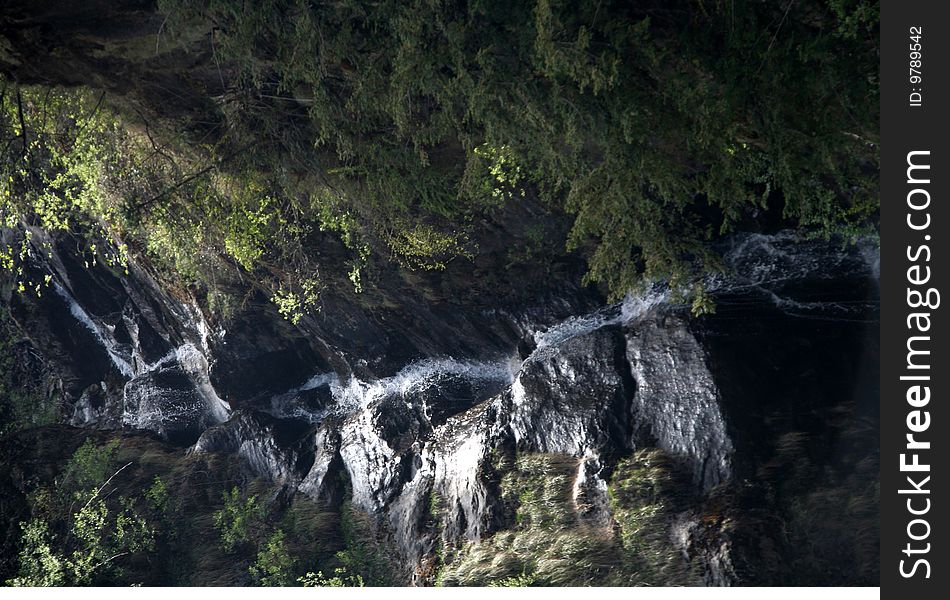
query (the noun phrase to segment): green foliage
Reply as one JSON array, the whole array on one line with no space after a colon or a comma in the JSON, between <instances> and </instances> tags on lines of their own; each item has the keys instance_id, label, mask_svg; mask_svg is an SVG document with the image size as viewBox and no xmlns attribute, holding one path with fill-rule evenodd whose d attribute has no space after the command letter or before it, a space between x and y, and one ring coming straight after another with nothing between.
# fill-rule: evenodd
<instances>
[{"instance_id":1,"label":"green foliage","mask_svg":"<svg viewBox=\"0 0 950 600\"><path fill-rule=\"evenodd\" d=\"M488 172L488 177L482 176L478 178L486 187L480 192L482 197L489 196L500 205L507 201L512 199L525 197L525 190L519 186L523 183L524 175L521 167L508 146L494 147L484 144L473 149L472 153L476 160L481 159Z\"/></svg>"},{"instance_id":2,"label":"green foliage","mask_svg":"<svg viewBox=\"0 0 950 600\"><path fill-rule=\"evenodd\" d=\"M311 227L294 207L277 198L283 189L251 166L227 172L221 167L235 159L236 151L218 157L211 148L185 146L172 138L157 142L147 122L143 132L134 120L122 119L103 102L105 96L82 89L28 88L1 82L4 86L0 99L0 139L5 155L0 174L0 221L4 227L19 230L20 235L0 247L0 266L13 277L15 289L40 295L50 283L51 275L32 276L23 268L28 258L52 249L35 241L31 226L49 231L78 233L86 242L86 267L100 264L125 271L131 246L141 250L181 284L202 283L215 292L215 283L235 264L250 272L275 263L261 283L287 287L300 296L301 312L311 309L316 295L312 285L287 284L289 272L305 282L317 280L316 267L300 250Z\"/></svg>"},{"instance_id":3,"label":"green foliage","mask_svg":"<svg viewBox=\"0 0 950 600\"><path fill-rule=\"evenodd\" d=\"M145 493L145 497L153 510L160 514L166 514L170 508L170 498L168 486L160 476L155 476L154 480L152 484Z\"/></svg>"},{"instance_id":4,"label":"green foliage","mask_svg":"<svg viewBox=\"0 0 950 600\"><path fill-rule=\"evenodd\" d=\"M277 308L279 313L290 322L296 325L303 316L318 309L320 286L319 280L312 278L303 278L296 287L285 287L283 282L271 298Z\"/></svg>"},{"instance_id":5,"label":"green foliage","mask_svg":"<svg viewBox=\"0 0 950 600\"><path fill-rule=\"evenodd\" d=\"M368 515L347 504L341 514L341 529L345 547L335 555L343 571L334 571L335 575L332 579L342 578L346 586L384 586L393 585L395 578L384 546L376 537Z\"/></svg>"},{"instance_id":6,"label":"green foliage","mask_svg":"<svg viewBox=\"0 0 950 600\"><path fill-rule=\"evenodd\" d=\"M102 95L83 90L49 90L4 84L0 121L4 153L0 178L0 216L6 226L23 229L21 240L0 250L0 265L17 273L19 290L42 293L43 281L27 280L21 266L32 250L26 224L53 230L90 230L104 240L90 255L123 267L130 247L141 248L186 282L214 287L232 265L252 273L271 293L279 311L293 321L317 307L314 282L346 277L358 293L366 286L370 255L384 256L409 269L444 269L451 261L474 257L478 221L506 203L541 200L574 216L566 248L583 252L590 263L586 281L601 285L613 300L651 280L669 279L688 288L718 262L709 241L735 227L772 226L773 207L781 207L785 224L818 235L860 235L877 227L878 3L873 0L711 3L689 0L658 4L540 0L524 4L385 0L369 6L349 0L319 7L303 0L236 3L225 0L161 0L167 43L204 31L214 39L214 60L241 75L220 105L226 132L215 145L187 143L176 131L112 113ZM317 257L307 252L309 237L319 230L337 235L350 255L321 276Z\"/></svg>"},{"instance_id":7,"label":"green foliage","mask_svg":"<svg viewBox=\"0 0 950 600\"><path fill-rule=\"evenodd\" d=\"M390 566L390 558L383 545L376 537L368 516L352 506L346 499L338 509L329 510L321 504L302 496L296 496L281 519L279 527L259 549L251 574L264 585L290 585L299 584L309 587L352 587L393 585L396 580Z\"/></svg>"},{"instance_id":8,"label":"green foliage","mask_svg":"<svg viewBox=\"0 0 950 600\"><path fill-rule=\"evenodd\" d=\"M428 501L428 505L427 509L429 518L436 522L443 513L444 509L444 501L439 493L434 488L429 492Z\"/></svg>"},{"instance_id":9,"label":"green foliage","mask_svg":"<svg viewBox=\"0 0 950 600\"><path fill-rule=\"evenodd\" d=\"M247 270L253 270L264 253L265 243L265 236L272 218L271 209L274 202L272 198L266 196L258 200L255 206L241 206L227 215L224 242L225 251Z\"/></svg>"},{"instance_id":10,"label":"green foliage","mask_svg":"<svg viewBox=\"0 0 950 600\"><path fill-rule=\"evenodd\" d=\"M464 238L456 234L446 233L440 231L431 225L421 224L412 225L404 222L388 240L389 246L398 260L406 266L427 270L444 270L449 260L459 256L471 256L464 248Z\"/></svg>"},{"instance_id":11,"label":"green foliage","mask_svg":"<svg viewBox=\"0 0 950 600\"><path fill-rule=\"evenodd\" d=\"M582 522L573 507L572 490L576 461L570 457L554 455L523 455L517 457L514 466L501 480L502 498L515 510L512 526L478 542L467 543L456 552L449 553L439 579L442 585L487 585L504 586L527 585L584 585L603 584L617 561L616 549L609 533Z\"/></svg>"},{"instance_id":12,"label":"green foliage","mask_svg":"<svg viewBox=\"0 0 950 600\"><path fill-rule=\"evenodd\" d=\"M688 488L673 476L670 465L659 451L641 451L618 463L609 482L608 495L616 527L600 527L586 520L574 498L574 486L578 463L573 457L544 454L517 455L513 465L508 465L500 481L501 498L514 510L509 526L478 542L468 543L449 555L438 581L444 585L484 585L506 587L560 585L685 585L696 583L697 579L670 538L670 527L677 510L682 510L682 497Z\"/></svg>"},{"instance_id":13,"label":"green foliage","mask_svg":"<svg viewBox=\"0 0 950 600\"><path fill-rule=\"evenodd\" d=\"M19 242L0 247L0 266L13 275L20 292L29 290L38 295L49 282L49 277L37 281L31 280L24 269L24 261L35 251L46 252L48 248L33 248L32 233L25 227L34 226L50 231L89 231L114 243L98 248L94 245L85 249L93 263L100 260L111 267L124 268L127 260L127 246L111 235L110 225L118 218L115 208L107 199L113 191L107 173L123 169L119 155L123 150L116 142L124 137L118 118L103 109L102 96L83 90L26 88L3 81L0 93L0 138L4 142L0 170L0 222L4 228L18 228L23 232Z\"/></svg>"},{"instance_id":14,"label":"green foliage","mask_svg":"<svg viewBox=\"0 0 950 600\"><path fill-rule=\"evenodd\" d=\"M224 322L228 322L234 315L239 306L239 300L235 298L230 294L219 291L220 290L210 289L206 296L206 304L212 315Z\"/></svg>"},{"instance_id":15,"label":"green foliage","mask_svg":"<svg viewBox=\"0 0 950 600\"><path fill-rule=\"evenodd\" d=\"M55 553L50 545L49 527L44 520L34 519L21 524L23 535L21 539L22 550L20 551L19 560L21 567L19 575L5 582L10 586L41 586L46 587L63 585L66 577L62 558Z\"/></svg>"},{"instance_id":16,"label":"green foliage","mask_svg":"<svg viewBox=\"0 0 950 600\"><path fill-rule=\"evenodd\" d=\"M259 503L256 495L244 497L238 487L234 486L230 492L223 493L223 507L214 513L213 520L215 528L219 531L221 538L221 546L226 551L231 551L241 545L254 542L262 536L266 507Z\"/></svg>"},{"instance_id":17,"label":"green foliage","mask_svg":"<svg viewBox=\"0 0 950 600\"><path fill-rule=\"evenodd\" d=\"M72 580L80 584L92 584L92 577L98 569L119 557L153 549L153 532L143 518L137 514L129 498L119 498L120 510L111 512L104 501L97 497L83 506L75 516L72 535L78 542L80 546L66 562L72 576Z\"/></svg>"},{"instance_id":18,"label":"green foliage","mask_svg":"<svg viewBox=\"0 0 950 600\"><path fill-rule=\"evenodd\" d=\"M846 38L856 38L860 35L874 37L879 20L880 10L880 0L830 0L828 4L838 21L837 33Z\"/></svg>"},{"instance_id":19,"label":"green foliage","mask_svg":"<svg viewBox=\"0 0 950 600\"><path fill-rule=\"evenodd\" d=\"M107 490L107 486L125 467L112 471L116 447L113 442L100 447L87 440L71 457L55 490L40 489L31 495L33 518L21 524L23 534L20 540L19 573L6 582L10 586L95 585L118 573L115 562L125 557L150 551L154 548L155 533L136 506L136 500L127 496L113 494L118 488Z\"/></svg>"},{"instance_id":20,"label":"green foliage","mask_svg":"<svg viewBox=\"0 0 950 600\"><path fill-rule=\"evenodd\" d=\"M516 457L515 468L502 478L501 485L502 497L509 502L515 503L517 507L515 515L516 523L526 529L537 528L552 530L558 530L574 522L573 511L568 508L571 504L571 485L573 481L575 462L572 458L537 454L529 454Z\"/></svg>"},{"instance_id":21,"label":"green foliage","mask_svg":"<svg viewBox=\"0 0 950 600\"><path fill-rule=\"evenodd\" d=\"M21 338L15 325L11 320L5 308L0 307L0 439L6 435L25 428L49 425L58 422L59 408L54 398L46 397L36 388L35 381L42 376L32 363L28 343Z\"/></svg>"},{"instance_id":22,"label":"green foliage","mask_svg":"<svg viewBox=\"0 0 950 600\"><path fill-rule=\"evenodd\" d=\"M293 585L296 581L294 574L296 562L289 553L285 541L285 535L283 531L278 529L268 538L263 547L258 553L256 562L249 569L250 574L260 585L269 587Z\"/></svg>"},{"instance_id":23,"label":"green foliage","mask_svg":"<svg viewBox=\"0 0 950 600\"><path fill-rule=\"evenodd\" d=\"M626 585L683 585L694 583L696 578L685 563L680 552L670 541L669 527L677 510L681 510L684 499L690 496L689 484L677 479L669 459L658 449L639 450L631 457L621 460L615 469L608 487L608 493L614 518L618 525L624 568L627 574Z\"/></svg>"},{"instance_id":24,"label":"green foliage","mask_svg":"<svg viewBox=\"0 0 950 600\"><path fill-rule=\"evenodd\" d=\"M508 577L500 580L488 582L488 587L530 587L538 580L536 575L530 575L523 573L519 575L510 577Z\"/></svg>"},{"instance_id":25,"label":"green foliage","mask_svg":"<svg viewBox=\"0 0 950 600\"><path fill-rule=\"evenodd\" d=\"M195 3L167 0L161 4L173 28L216 27L222 58L243 66L248 89L307 108L311 127L299 143L316 145L339 213L353 218L363 240L381 239L398 260L411 268L443 268L453 258L466 255L467 224L475 216L532 193L572 211L576 218L568 248L591 248L588 281L603 284L615 299L637 286L642 278L690 281L716 262L707 241L717 233L754 219L777 194L790 224L821 232L869 230L876 219L877 4L872 2L712 4L685 0L662 6L544 0L514 7L500 3L379 2L370 10L357 2L339 2L324 11L300 0L238 5L220 0Z\"/></svg>"},{"instance_id":26,"label":"green foliage","mask_svg":"<svg viewBox=\"0 0 950 600\"><path fill-rule=\"evenodd\" d=\"M244 481L242 464L233 457L217 454L197 455L185 453L147 435L124 434L114 456L111 444L99 435L70 428L55 428L42 431L20 431L16 440L31 442L30 462L38 476L25 481L29 509L9 531L16 543L3 567L0 582L17 578L21 584L46 582L51 585L299 585L307 580L320 585L392 585L397 581L390 568L391 554L376 536L369 517L345 502L332 507L299 494L280 496L282 490L263 480ZM112 465L103 481L91 482L81 495L75 492L74 477L65 478L67 465L72 472L91 472L99 468L78 469L74 466L100 462L101 455L111 455ZM227 551L221 551L225 535L234 543ZM281 498L265 507L263 498ZM76 448L63 456L63 448Z\"/></svg>"},{"instance_id":27,"label":"green foliage","mask_svg":"<svg viewBox=\"0 0 950 600\"><path fill-rule=\"evenodd\" d=\"M59 538L51 533L48 521L36 518L22 524L23 533L19 557L20 573L6 583L12 586L36 586L93 585L102 572L108 570L114 561L128 555L152 550L154 546L154 533L144 519L137 513L128 499L121 499L122 508L117 512L110 511L105 501L99 498L93 498L75 513L63 537Z\"/></svg>"},{"instance_id":28,"label":"green foliage","mask_svg":"<svg viewBox=\"0 0 950 600\"><path fill-rule=\"evenodd\" d=\"M692 314L697 317L709 314L714 314L716 311L715 301L712 297L701 284L697 284L693 287L691 310Z\"/></svg>"},{"instance_id":29,"label":"green foliage","mask_svg":"<svg viewBox=\"0 0 950 600\"><path fill-rule=\"evenodd\" d=\"M118 440L112 440L103 445L99 445L91 439L87 439L72 455L62 472L59 487L64 490L71 491L78 496L87 495L105 482L115 471L119 444Z\"/></svg>"},{"instance_id":30,"label":"green foliage","mask_svg":"<svg viewBox=\"0 0 950 600\"><path fill-rule=\"evenodd\" d=\"M121 511L114 513L110 511L104 500L95 498L78 510L73 516L71 525L62 540L50 533L48 523L42 519L33 519L23 524L20 555L20 574L7 581L7 585L21 586L90 585L118 559L131 554L152 550L154 546L154 533L146 522L134 509L129 499L123 499Z\"/></svg>"},{"instance_id":31,"label":"green foliage","mask_svg":"<svg viewBox=\"0 0 950 600\"><path fill-rule=\"evenodd\" d=\"M322 571L315 572L309 572L297 580L305 587L364 587L365 584L361 575L350 575L345 567L339 567L333 570L333 575L329 577L324 576Z\"/></svg>"}]
</instances>

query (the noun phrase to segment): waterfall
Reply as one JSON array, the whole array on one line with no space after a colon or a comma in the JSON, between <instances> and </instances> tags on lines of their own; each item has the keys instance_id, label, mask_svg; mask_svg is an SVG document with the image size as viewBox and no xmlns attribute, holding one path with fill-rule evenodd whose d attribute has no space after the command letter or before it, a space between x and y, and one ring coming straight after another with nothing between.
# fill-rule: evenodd
<instances>
[{"instance_id":1,"label":"waterfall","mask_svg":"<svg viewBox=\"0 0 950 600\"><path fill-rule=\"evenodd\" d=\"M210 382L208 362L203 353L193 344L187 343L170 351L165 357L147 366L134 377L127 381L123 389L124 402L123 423L134 428L151 430L170 438L190 439L195 437L210 426L223 422L229 418L231 408L228 403L221 399Z\"/></svg>"},{"instance_id":2,"label":"waterfall","mask_svg":"<svg viewBox=\"0 0 950 600\"><path fill-rule=\"evenodd\" d=\"M121 377L121 415L116 415L118 422L133 428L153 430L167 437L177 437L187 430L186 440L195 437L205 428L229 419L231 407L218 394L211 383L208 340L210 329L195 305L165 299L164 309L177 320L175 331L189 335L194 340L172 345L166 340L167 352L156 360L147 363L140 345L139 324L133 309L127 304L119 318L131 338L129 342L118 343L115 336L116 327L91 314L58 280L57 275L51 283L56 295L64 301L70 315L92 335L100 348L105 352ZM111 415L95 415L91 407L85 406L81 422L87 424L113 420Z\"/></svg>"},{"instance_id":3,"label":"waterfall","mask_svg":"<svg viewBox=\"0 0 950 600\"><path fill-rule=\"evenodd\" d=\"M111 336L111 332L97 324L73 296L58 282L53 281L54 290L67 304L70 314L81 324L90 331L121 374L130 378L134 376L135 371L129 361L122 356L122 350Z\"/></svg>"},{"instance_id":4,"label":"waterfall","mask_svg":"<svg viewBox=\"0 0 950 600\"><path fill-rule=\"evenodd\" d=\"M464 380L482 391L474 403L495 394L503 387L511 383L513 375L510 361L504 360L484 362L439 358L435 359L425 359L409 364L393 376L371 381L364 381L354 376L342 382L336 373L318 373L301 385L271 398L268 412L278 417L301 418L316 424L330 416L345 416L365 410L376 402L390 396L406 397L423 391L429 387L437 387L447 379ZM318 410L311 410L293 403L305 392L322 389L328 391L333 402Z\"/></svg>"},{"instance_id":5,"label":"waterfall","mask_svg":"<svg viewBox=\"0 0 950 600\"><path fill-rule=\"evenodd\" d=\"M862 238L852 242L841 240L830 242L804 238L792 232L782 232L774 235L754 234L738 234L732 237L724 253L724 271L706 278L706 289L717 296L732 296L721 301L725 304L760 300L768 302L787 314L798 317L834 320L853 320L877 307L879 302L875 297L839 299L792 297L788 288L811 284L819 288L823 283L839 281L843 274L850 276L863 275L868 282L879 282L879 247L874 239ZM751 300L738 300L744 296Z\"/></svg>"},{"instance_id":6,"label":"waterfall","mask_svg":"<svg viewBox=\"0 0 950 600\"><path fill-rule=\"evenodd\" d=\"M567 455L578 462L572 488L575 504L593 507L589 522L607 528L610 520L607 476L616 457L645 446L659 447L687 468L699 495L736 478L741 462L734 456L743 441L735 432L735 413L727 413L723 374L703 335L705 319L754 319L759 315L857 322L876 308L875 290L879 280L879 250L873 240L859 240L857 246L801 239L789 232L774 235L740 234L723 243L723 271L705 278L705 286L717 303L720 315L694 319L665 284L653 285L618 302L551 323L547 317L568 311L541 310L513 315L500 309L481 314L513 330L506 342L451 345L484 349L473 356L434 355L411 362L386 378L342 377L325 365L338 363L320 355L320 369L309 362L279 389L267 389L233 410L212 384L213 351L228 352L195 304L156 294L161 318L141 316L154 308L128 299L114 327L91 306L85 307L55 278L53 287L74 321L90 332L116 370L103 388L121 389L122 425L151 431L201 452L231 452L243 458L252 472L314 497L333 497L341 469L349 477L353 503L376 516L394 536L404 564L416 564L434 551L433 533L422 526L431 497L436 494L445 506L441 534L448 543L479 539L497 528L499 495L486 476L499 449ZM856 283L854 293L827 294L844 275ZM278 436L279 427L300 427L292 447ZM683 540L699 521L684 519ZM83 416L83 425L95 426L95 416ZM161 343L146 344L159 328ZM164 330L148 323L168 322Z\"/></svg>"}]
</instances>

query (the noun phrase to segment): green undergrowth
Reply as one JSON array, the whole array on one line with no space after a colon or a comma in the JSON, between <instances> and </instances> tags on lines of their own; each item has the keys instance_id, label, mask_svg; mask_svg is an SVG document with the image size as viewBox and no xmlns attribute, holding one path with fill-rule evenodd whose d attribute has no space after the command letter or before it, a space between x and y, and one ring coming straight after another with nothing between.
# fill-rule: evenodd
<instances>
[{"instance_id":1,"label":"green undergrowth","mask_svg":"<svg viewBox=\"0 0 950 600\"><path fill-rule=\"evenodd\" d=\"M0 565L0 574L7 585L190 585L335 586L388 585L397 581L367 518L345 501L338 506L328 506L298 494L289 494L260 479L247 479L236 458L217 455L190 455L143 435L86 434L62 427L30 429L3 440L10 460L20 457L21 464L0 463L0 476L13 481L22 467L23 452L34 467L17 494L11 494L3 501L10 514L19 516L3 532L14 548Z\"/></svg>"},{"instance_id":2,"label":"green undergrowth","mask_svg":"<svg viewBox=\"0 0 950 600\"><path fill-rule=\"evenodd\" d=\"M0 305L0 438L24 428L54 424L59 421L60 411L58 400L53 394L38 388L35 382L43 380L44 364L29 342L24 337L11 318L6 307ZM0 282L4 279L0 272Z\"/></svg>"},{"instance_id":3,"label":"green undergrowth","mask_svg":"<svg viewBox=\"0 0 950 600\"><path fill-rule=\"evenodd\" d=\"M502 498L510 513L509 525L482 541L468 543L446 554L446 565L437 576L440 585L538 586L641 585L690 585L700 583L669 537L672 516L689 494L688 488L678 480L673 466L657 449L638 452L620 461L609 478L608 494L614 524L606 527L586 519L574 502L573 492L578 463L576 458L561 455L529 454L517 456L499 482Z\"/></svg>"},{"instance_id":4,"label":"green undergrowth","mask_svg":"<svg viewBox=\"0 0 950 600\"><path fill-rule=\"evenodd\" d=\"M876 578L878 489L876 456L865 456L874 429L858 419L841 430L841 460L817 464L808 455L822 440L793 432L775 440L775 456L761 467L756 483L727 483L700 498L679 463L657 449L644 449L614 460L605 469L607 519L573 497L579 459L565 455L496 453L493 468L500 502L493 511L501 526L482 540L439 544L426 583L447 586L662 586L703 584L701 553L726 550L740 584L868 582ZM143 434L119 435L54 426L20 429L0 438L0 507L7 518L0 526L0 578L8 585L148 585L373 586L406 584L390 548L378 535L369 516L354 508L345 492L339 504L327 505L249 477L234 456L190 455ZM429 495L425 526L437 537L449 509L442 497ZM683 514L695 525L685 555L672 539L672 525Z\"/></svg>"}]
</instances>

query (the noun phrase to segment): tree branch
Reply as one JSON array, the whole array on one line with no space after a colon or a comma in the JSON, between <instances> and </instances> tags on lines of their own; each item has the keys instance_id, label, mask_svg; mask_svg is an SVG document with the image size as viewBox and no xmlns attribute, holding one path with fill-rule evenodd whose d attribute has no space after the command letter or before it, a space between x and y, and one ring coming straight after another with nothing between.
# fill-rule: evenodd
<instances>
[{"instance_id":1,"label":"tree branch","mask_svg":"<svg viewBox=\"0 0 950 600\"><path fill-rule=\"evenodd\" d=\"M129 466L133 464L131 461L119 469L108 478L105 483L101 486L96 491L89 499L83 507L83 509L87 508L89 505L102 491L112 480L116 476Z\"/></svg>"},{"instance_id":2,"label":"tree branch","mask_svg":"<svg viewBox=\"0 0 950 600\"><path fill-rule=\"evenodd\" d=\"M134 210L140 211L145 209L157 201L165 197L169 194L200 177L216 169L232 158L245 151L252 145L249 143L229 154L222 159L218 163L213 163L202 169L188 176L154 196L136 206Z\"/></svg>"},{"instance_id":3,"label":"tree branch","mask_svg":"<svg viewBox=\"0 0 950 600\"><path fill-rule=\"evenodd\" d=\"M21 128L21 137L23 149L23 156L26 157L29 155L28 146L27 130L24 115L21 91L18 85L16 95L18 116Z\"/></svg>"}]
</instances>

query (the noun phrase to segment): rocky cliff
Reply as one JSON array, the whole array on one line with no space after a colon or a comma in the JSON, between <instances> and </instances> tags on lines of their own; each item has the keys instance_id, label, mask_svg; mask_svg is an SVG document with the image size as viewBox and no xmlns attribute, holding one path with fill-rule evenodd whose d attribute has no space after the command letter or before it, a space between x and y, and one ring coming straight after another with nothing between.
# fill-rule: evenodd
<instances>
[{"instance_id":1,"label":"rocky cliff","mask_svg":"<svg viewBox=\"0 0 950 600\"><path fill-rule=\"evenodd\" d=\"M620 520L614 486L622 459L645 449L660 449L687 483L686 499L676 500L663 534L700 583L726 585L769 582L777 567L762 563L790 554L788 534L774 530L793 522L787 507L810 490L788 487L788 480L818 489L833 471L848 477L873 451L871 443L854 450L853 424L877 422L877 250L870 241L853 244L798 239L790 233L734 235L723 246L724 271L707 282L716 299L717 313L695 318L660 286L615 305L599 305L591 293L571 288L525 301L478 307L447 301L384 309L330 301L320 314L294 328L263 303L247 305L228 323L212 323L189 293L165 285L145 266L131 263L127 273L83 262L66 237L47 239L35 231L32 268L52 276L42 295L8 295L11 317L42 364L42 399L57 405L63 422L84 430L143 430L182 456L235 456L249 478L268 481L283 494L302 494L330 506L345 501L368 515L402 579L417 584L432 583L439 570L515 524L505 479L520 456L557 455L565 473L566 504L584 530L613 536ZM807 464L810 475L790 479L789 470Z\"/></svg>"}]
</instances>

